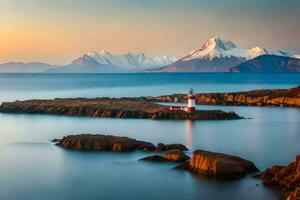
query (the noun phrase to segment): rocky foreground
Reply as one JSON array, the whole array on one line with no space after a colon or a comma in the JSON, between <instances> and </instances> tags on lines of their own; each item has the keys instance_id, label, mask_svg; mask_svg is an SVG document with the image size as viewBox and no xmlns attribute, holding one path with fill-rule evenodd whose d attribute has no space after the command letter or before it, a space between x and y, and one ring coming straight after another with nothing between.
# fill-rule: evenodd
<instances>
[{"instance_id":1,"label":"rocky foreground","mask_svg":"<svg viewBox=\"0 0 300 200\"><path fill-rule=\"evenodd\" d=\"M218 178L235 178L244 177L248 173L253 173L259 171L255 164L250 161L244 159L236 156L218 153L201 150L194 151L191 160L183 164L176 167L178 169L183 169L188 170L196 174L210 176Z\"/></svg>"},{"instance_id":2,"label":"rocky foreground","mask_svg":"<svg viewBox=\"0 0 300 200\"><path fill-rule=\"evenodd\" d=\"M273 166L262 173L260 174L260 178L262 179L264 184L269 185L276 185L280 187L286 191L286 200L300 200L300 155L298 155L295 161L286 166Z\"/></svg>"},{"instance_id":3,"label":"rocky foreground","mask_svg":"<svg viewBox=\"0 0 300 200\"><path fill-rule=\"evenodd\" d=\"M255 90L242 92L218 93L200 93L195 95L196 102L197 104L218 105L244 106L273 106L296 107L300 107L300 86L288 89L259 90ZM183 103L187 102L187 95L183 94L174 94L172 95L168 95L156 97L142 97L145 101L164 102L179 102Z\"/></svg>"},{"instance_id":4,"label":"rocky foreground","mask_svg":"<svg viewBox=\"0 0 300 200\"><path fill-rule=\"evenodd\" d=\"M200 150L193 151L192 159L183 152L189 150L183 144L164 144L160 143L156 146L151 143L143 141L139 141L128 137L123 137L108 135L102 135L82 134L80 135L72 135L66 136L61 139L54 139L53 141L60 147L72 150L83 151L99 151L126 152L138 150L149 152L156 152L161 154L159 155L151 155L139 160L158 162L180 162L184 163L176 167L178 169L182 169L190 171L198 175L202 175L211 176L219 178L236 178L245 176L248 173L257 172L258 170L256 166L251 162L242 158L235 156Z\"/></svg>"},{"instance_id":5,"label":"rocky foreground","mask_svg":"<svg viewBox=\"0 0 300 200\"><path fill-rule=\"evenodd\" d=\"M190 113L183 111L170 111L168 106L164 106L153 102L146 102L142 100L121 98L98 98L94 99L80 98L76 99L65 99L43 100L32 100L9 102L2 103L0 107L0 112L9 113L43 114L49 114L73 116L105 117L118 118L131 118L154 119L167 119L178 120L182 119L199 120L213 120L236 119L240 119L242 118L233 112L226 112L219 110L203 110Z\"/></svg>"}]
</instances>

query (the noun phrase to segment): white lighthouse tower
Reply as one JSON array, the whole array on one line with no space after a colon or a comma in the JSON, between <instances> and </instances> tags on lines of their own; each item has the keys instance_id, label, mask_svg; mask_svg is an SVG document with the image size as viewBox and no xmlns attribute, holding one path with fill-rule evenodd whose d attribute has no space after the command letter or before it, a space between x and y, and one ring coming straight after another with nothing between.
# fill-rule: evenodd
<instances>
[{"instance_id":1,"label":"white lighthouse tower","mask_svg":"<svg viewBox=\"0 0 300 200\"><path fill-rule=\"evenodd\" d=\"M191 88L188 95L188 99L187 110L188 113L192 113L195 112L196 108L195 110L195 96L193 92L193 89Z\"/></svg>"},{"instance_id":2,"label":"white lighthouse tower","mask_svg":"<svg viewBox=\"0 0 300 200\"><path fill-rule=\"evenodd\" d=\"M186 107L178 106L171 106L170 105L169 110L176 111L185 111L189 113L192 113L196 111L195 106L195 96L193 92L193 91L192 87L189 91L188 96L188 102ZM177 99L175 102L176 102L179 100Z\"/></svg>"}]
</instances>

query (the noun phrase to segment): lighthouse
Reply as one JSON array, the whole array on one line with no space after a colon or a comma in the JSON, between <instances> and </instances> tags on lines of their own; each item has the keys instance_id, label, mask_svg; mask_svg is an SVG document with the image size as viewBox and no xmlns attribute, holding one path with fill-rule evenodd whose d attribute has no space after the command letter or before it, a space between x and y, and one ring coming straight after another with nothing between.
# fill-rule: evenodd
<instances>
[{"instance_id":1,"label":"lighthouse","mask_svg":"<svg viewBox=\"0 0 300 200\"><path fill-rule=\"evenodd\" d=\"M193 92L193 89L191 88L188 95L188 99L187 110L188 113L193 113L195 110L195 96Z\"/></svg>"},{"instance_id":2,"label":"lighthouse","mask_svg":"<svg viewBox=\"0 0 300 200\"><path fill-rule=\"evenodd\" d=\"M170 105L169 110L176 111L184 111L188 113L192 113L196 111L195 104L195 97L192 87L189 91L188 96L188 102L186 107L178 106L171 106ZM176 97L174 102L177 102L178 100Z\"/></svg>"}]
</instances>

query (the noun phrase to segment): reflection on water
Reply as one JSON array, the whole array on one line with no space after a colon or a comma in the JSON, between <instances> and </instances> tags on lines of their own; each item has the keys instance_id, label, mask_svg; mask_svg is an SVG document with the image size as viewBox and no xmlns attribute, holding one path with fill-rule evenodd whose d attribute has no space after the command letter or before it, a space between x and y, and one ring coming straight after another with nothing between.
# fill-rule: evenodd
<instances>
[{"instance_id":1,"label":"reflection on water","mask_svg":"<svg viewBox=\"0 0 300 200\"><path fill-rule=\"evenodd\" d=\"M191 120L187 120L185 121L186 131L186 141L185 141L188 147L191 148L193 144L193 130L194 122Z\"/></svg>"}]
</instances>

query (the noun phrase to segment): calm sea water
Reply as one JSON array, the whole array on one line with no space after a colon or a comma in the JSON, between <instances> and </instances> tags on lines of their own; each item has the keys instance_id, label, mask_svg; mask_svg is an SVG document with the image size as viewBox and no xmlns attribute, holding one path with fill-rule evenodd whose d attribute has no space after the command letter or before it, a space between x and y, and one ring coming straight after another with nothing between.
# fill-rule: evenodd
<instances>
[{"instance_id":1,"label":"calm sea water","mask_svg":"<svg viewBox=\"0 0 300 200\"><path fill-rule=\"evenodd\" d=\"M228 111L234 111L240 115L252 118L243 120L207 121L181 121L130 119L102 119L82 117L69 117L61 116L0 114L0 199L183 199L277 199L276 193L269 188L263 187L260 181L249 176L244 179L221 181L203 177L197 177L187 172L173 170L174 164L159 164L143 162L136 160L150 154L141 152L123 153L87 153L68 151L51 144L49 140L71 134L86 133L92 133L111 134L130 137L155 143L161 142L168 143L178 142L186 145L190 148L189 155L196 149L202 149L238 155L254 162L262 170L274 164L286 164L292 161L296 155L300 153L300 109L292 108L200 106L199 106L198 109L220 109ZM185 92L192 87L198 92L235 91L264 88L283 88L292 87L300 84L300 74L277 74L273 75L261 74L0 74L0 102L21 99L67 97L98 97L107 96L111 97L157 95L168 94L178 92Z\"/></svg>"}]
</instances>

